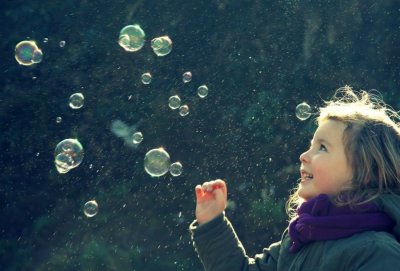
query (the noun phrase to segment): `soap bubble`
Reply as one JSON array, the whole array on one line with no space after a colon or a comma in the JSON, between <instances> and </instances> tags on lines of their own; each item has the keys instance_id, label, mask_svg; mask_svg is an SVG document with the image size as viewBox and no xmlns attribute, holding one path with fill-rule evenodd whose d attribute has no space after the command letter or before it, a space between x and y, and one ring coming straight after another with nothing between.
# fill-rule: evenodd
<instances>
[{"instance_id":1,"label":"soap bubble","mask_svg":"<svg viewBox=\"0 0 400 271\"><path fill-rule=\"evenodd\" d=\"M192 73L190 72L187 72L183 73L182 77L182 81L185 83L187 83L191 81L192 79Z\"/></svg>"},{"instance_id":2,"label":"soap bubble","mask_svg":"<svg viewBox=\"0 0 400 271\"><path fill-rule=\"evenodd\" d=\"M71 95L69 99L69 106L73 109L80 109L84 104L84 97L82 93L75 93Z\"/></svg>"},{"instance_id":3,"label":"soap bubble","mask_svg":"<svg viewBox=\"0 0 400 271\"><path fill-rule=\"evenodd\" d=\"M56 119L56 123L61 123L62 121L62 117L57 117Z\"/></svg>"},{"instance_id":4,"label":"soap bubble","mask_svg":"<svg viewBox=\"0 0 400 271\"><path fill-rule=\"evenodd\" d=\"M136 25L130 25L126 26L120 31L118 44L123 48L123 49L129 52L134 52L139 50L144 46L145 40L145 34L144 32L138 24L134 24Z\"/></svg>"},{"instance_id":5,"label":"soap bubble","mask_svg":"<svg viewBox=\"0 0 400 271\"><path fill-rule=\"evenodd\" d=\"M78 140L74 139L65 139L57 144L54 154L55 156L55 163L57 171L62 174L66 173L70 170L80 165L83 159L84 153L83 148L81 144Z\"/></svg>"},{"instance_id":6,"label":"soap bubble","mask_svg":"<svg viewBox=\"0 0 400 271\"><path fill-rule=\"evenodd\" d=\"M189 114L189 106L187 105L183 105L179 107L179 112L180 116L185 116Z\"/></svg>"},{"instance_id":7,"label":"soap bubble","mask_svg":"<svg viewBox=\"0 0 400 271\"><path fill-rule=\"evenodd\" d=\"M296 107L296 117L301 120L305 120L309 118L311 115L311 107L306 103L305 102L298 104Z\"/></svg>"},{"instance_id":8,"label":"soap bubble","mask_svg":"<svg viewBox=\"0 0 400 271\"><path fill-rule=\"evenodd\" d=\"M15 50L15 58L20 65L29 66L42 61L43 55L42 51L39 49L34 41L21 41L16 45Z\"/></svg>"},{"instance_id":9,"label":"soap bubble","mask_svg":"<svg viewBox=\"0 0 400 271\"><path fill-rule=\"evenodd\" d=\"M179 162L174 162L176 163L172 163L169 168L169 171L172 176L177 176L181 175L182 171L182 164Z\"/></svg>"},{"instance_id":10,"label":"soap bubble","mask_svg":"<svg viewBox=\"0 0 400 271\"><path fill-rule=\"evenodd\" d=\"M143 84L150 84L152 80L152 75L149 73L143 73L141 76L141 80Z\"/></svg>"},{"instance_id":11,"label":"soap bubble","mask_svg":"<svg viewBox=\"0 0 400 271\"><path fill-rule=\"evenodd\" d=\"M87 202L86 202L83 209L84 214L88 217L92 217L96 215L98 212L98 205L96 201L95 200L91 200Z\"/></svg>"},{"instance_id":12,"label":"soap bubble","mask_svg":"<svg viewBox=\"0 0 400 271\"><path fill-rule=\"evenodd\" d=\"M132 140L134 144L138 144L142 142L143 138L143 134L140 132L135 132L133 135L133 140Z\"/></svg>"},{"instance_id":13,"label":"soap bubble","mask_svg":"<svg viewBox=\"0 0 400 271\"><path fill-rule=\"evenodd\" d=\"M163 175L167 173L169 169L170 165L170 157L168 153L162 148L157 148L151 150L146 153L144 160L144 166L145 170L150 176L154 177L158 177Z\"/></svg>"},{"instance_id":14,"label":"soap bubble","mask_svg":"<svg viewBox=\"0 0 400 271\"><path fill-rule=\"evenodd\" d=\"M151 46L154 52L157 56L164 56L170 53L172 49L172 43L171 39L167 36L161 36L163 37L158 37L153 39L151 42Z\"/></svg>"},{"instance_id":15,"label":"soap bubble","mask_svg":"<svg viewBox=\"0 0 400 271\"><path fill-rule=\"evenodd\" d=\"M65 41L61 41L60 40L59 45L61 48L65 47L66 43Z\"/></svg>"},{"instance_id":16,"label":"soap bubble","mask_svg":"<svg viewBox=\"0 0 400 271\"><path fill-rule=\"evenodd\" d=\"M206 85L202 85L198 87L197 92L198 96L201 98L203 98L207 96L208 94L208 87Z\"/></svg>"},{"instance_id":17,"label":"soap bubble","mask_svg":"<svg viewBox=\"0 0 400 271\"><path fill-rule=\"evenodd\" d=\"M181 103L181 100L179 96L178 95L174 95L169 98L168 103L169 107L174 110L180 107Z\"/></svg>"}]
</instances>

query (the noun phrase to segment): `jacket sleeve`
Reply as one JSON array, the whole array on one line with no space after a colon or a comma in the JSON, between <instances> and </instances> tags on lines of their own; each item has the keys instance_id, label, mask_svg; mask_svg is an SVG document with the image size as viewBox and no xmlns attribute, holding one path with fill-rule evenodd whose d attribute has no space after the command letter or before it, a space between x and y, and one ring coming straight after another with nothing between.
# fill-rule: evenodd
<instances>
[{"instance_id":1,"label":"jacket sleeve","mask_svg":"<svg viewBox=\"0 0 400 271\"><path fill-rule=\"evenodd\" d=\"M280 247L280 242L274 243L268 248L264 249L263 253L257 255L253 258L248 257L231 224L223 213L209 222L199 226L196 220L190 225L190 230L192 238L193 244L204 267L205 271L276 271Z\"/></svg>"}]
</instances>

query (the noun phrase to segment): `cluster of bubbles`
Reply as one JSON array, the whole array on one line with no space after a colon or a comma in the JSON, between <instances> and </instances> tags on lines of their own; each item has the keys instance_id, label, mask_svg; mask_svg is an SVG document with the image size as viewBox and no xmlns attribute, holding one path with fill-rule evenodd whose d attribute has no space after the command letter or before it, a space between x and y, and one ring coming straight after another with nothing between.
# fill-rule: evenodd
<instances>
[{"instance_id":1,"label":"cluster of bubbles","mask_svg":"<svg viewBox=\"0 0 400 271\"><path fill-rule=\"evenodd\" d=\"M177 176L181 175L182 171L182 164L179 162L175 162L171 164L170 159L168 152L167 153L163 147L152 149L146 153L144 160L144 169L150 176L155 177L159 177L165 175L168 171L173 176Z\"/></svg>"},{"instance_id":2,"label":"cluster of bubbles","mask_svg":"<svg viewBox=\"0 0 400 271\"><path fill-rule=\"evenodd\" d=\"M306 102L302 102L296 106L296 112L295 110L296 116L297 118L304 121L304 120L308 119L311 115L312 114L312 110L310 106Z\"/></svg>"},{"instance_id":3,"label":"cluster of bubbles","mask_svg":"<svg viewBox=\"0 0 400 271\"><path fill-rule=\"evenodd\" d=\"M54 161L56 169L60 174L64 174L77 167L81 164L84 156L83 148L80 142L76 139L69 138L61 141L57 144L54 153ZM173 176L179 176L182 172L182 164L178 162L171 163L169 154L162 148L157 148L147 152L144 159L144 166L145 170L150 176L155 177L162 176L168 172ZM123 49L129 52L134 52L139 50L145 45L145 34L142 28L138 24L125 26L120 32L118 42ZM28 66L41 62L43 58L43 54L37 45L35 41L27 40L18 43L15 48L15 58L20 65ZM172 50L172 42L169 36L165 35L151 39L151 47L154 53L158 56L167 56ZM178 95L170 96L169 103L170 109L179 109L180 116L185 116L190 113L188 105L181 105L181 100ZM74 93L69 98L69 107L73 109L79 109L83 107L84 103L84 95L81 93ZM83 207L83 211L86 217L94 217L98 212L98 203L94 200L88 200ZM143 133L136 131L132 136L131 142L135 145L140 144L143 139ZM148 72L142 74L141 81L144 84L150 84L152 80L152 74ZM189 83L192 79L192 73L188 71L182 74L182 83ZM205 85L198 88L198 95L201 97L206 97L208 89ZM59 47L64 48L66 43L64 40L59 42ZM56 118L56 123L61 123L62 119L60 116ZM45 38L42 42L47 43L49 38Z\"/></svg>"},{"instance_id":4,"label":"cluster of bubbles","mask_svg":"<svg viewBox=\"0 0 400 271\"><path fill-rule=\"evenodd\" d=\"M159 37L152 39L151 44L151 48L152 48L154 53L158 56L164 56L169 54L172 50L172 43L171 39L167 36L163 36Z\"/></svg>"},{"instance_id":5,"label":"cluster of bubbles","mask_svg":"<svg viewBox=\"0 0 400 271\"><path fill-rule=\"evenodd\" d=\"M128 25L122 28L119 34L118 44L125 50L129 52L133 52L138 51L144 46L145 42L146 35L142 28L137 24L132 25ZM164 56L169 54L172 50L172 42L169 36L165 36L157 37L151 40L151 47L154 53L158 56Z\"/></svg>"},{"instance_id":6,"label":"cluster of bubbles","mask_svg":"<svg viewBox=\"0 0 400 271\"><path fill-rule=\"evenodd\" d=\"M187 104L181 105L181 100L179 96L177 95L172 95L174 96L170 96L168 100L168 106L173 110L180 109L178 110L180 115L181 116L185 116L189 114L189 107Z\"/></svg>"},{"instance_id":7,"label":"cluster of bubbles","mask_svg":"<svg viewBox=\"0 0 400 271\"><path fill-rule=\"evenodd\" d=\"M26 41L22 41L17 44L15 48L15 58L20 65L29 66L41 62L43 58L43 54L41 50L34 41L28 41L30 40Z\"/></svg>"},{"instance_id":8,"label":"cluster of bubbles","mask_svg":"<svg viewBox=\"0 0 400 271\"><path fill-rule=\"evenodd\" d=\"M80 142L76 139L65 139L58 143L55 149L54 155L55 159L55 165L57 170L60 174L64 174L76 167L80 165L83 159L84 153L83 148Z\"/></svg>"},{"instance_id":9,"label":"cluster of bubbles","mask_svg":"<svg viewBox=\"0 0 400 271\"><path fill-rule=\"evenodd\" d=\"M125 50L129 52L134 52L138 51L143 47L145 43L145 39L146 35L142 28L137 24L132 25L128 25L122 28L119 34L118 44ZM158 56L164 56L169 54L172 50L172 42L168 35L158 37L151 39L151 47L154 53ZM174 95L169 98L168 104L170 108L174 110L179 108L179 114L182 116L187 116L189 113L189 106L185 104L181 106L181 100L178 95ZM152 83L152 76L150 72L146 72L141 75L141 82L146 85ZM208 94L208 88L206 85L198 86L197 92L198 96L202 98L206 97ZM182 78L182 82L187 83L192 80L192 73L189 71L183 73Z\"/></svg>"},{"instance_id":10,"label":"cluster of bubbles","mask_svg":"<svg viewBox=\"0 0 400 271\"><path fill-rule=\"evenodd\" d=\"M43 58L43 54L42 50L38 47L35 41L31 40L25 40L18 43L15 48L15 58L17 62L21 65L26 66L30 66L34 64L39 63L41 62ZM64 40L59 42L59 46L62 47L60 48L65 47L66 43ZM46 43L48 42L48 38L44 38L42 43ZM32 78L36 80L36 77Z\"/></svg>"},{"instance_id":11,"label":"cluster of bubbles","mask_svg":"<svg viewBox=\"0 0 400 271\"><path fill-rule=\"evenodd\" d=\"M179 108L179 114L182 116L187 116L189 113L189 106L186 104L180 104L182 103L180 97L177 95L172 95L174 96L170 96L168 100L168 106L173 110L175 110ZM207 96L208 94L208 88L206 85L202 85L198 87L197 92L198 96L201 98L203 98Z\"/></svg>"}]
</instances>

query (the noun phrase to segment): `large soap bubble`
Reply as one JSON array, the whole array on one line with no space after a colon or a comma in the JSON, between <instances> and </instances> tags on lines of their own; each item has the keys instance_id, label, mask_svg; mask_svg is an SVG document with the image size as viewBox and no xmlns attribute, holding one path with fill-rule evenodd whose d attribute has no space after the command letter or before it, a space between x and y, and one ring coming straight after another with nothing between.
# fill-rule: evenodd
<instances>
[{"instance_id":1,"label":"large soap bubble","mask_svg":"<svg viewBox=\"0 0 400 271\"><path fill-rule=\"evenodd\" d=\"M21 41L16 45L15 50L15 58L20 65L29 66L42 61L43 55L42 51L40 50L34 41Z\"/></svg>"},{"instance_id":2,"label":"large soap bubble","mask_svg":"<svg viewBox=\"0 0 400 271\"><path fill-rule=\"evenodd\" d=\"M139 50L144 46L145 40L145 34L141 27L137 24L133 25L130 25L126 26L120 31L118 43L125 50L129 52L134 52Z\"/></svg>"},{"instance_id":3,"label":"large soap bubble","mask_svg":"<svg viewBox=\"0 0 400 271\"><path fill-rule=\"evenodd\" d=\"M169 171L170 163L170 157L168 153L162 148L158 148L150 150L146 154L144 160L144 167L146 172L153 177L157 177L161 176L165 174Z\"/></svg>"},{"instance_id":4,"label":"large soap bubble","mask_svg":"<svg viewBox=\"0 0 400 271\"><path fill-rule=\"evenodd\" d=\"M83 148L81 144L78 140L74 139L65 139L57 144L54 155L55 155L55 165L58 172L62 174L66 173L70 170L80 165L83 159L84 153Z\"/></svg>"}]
</instances>

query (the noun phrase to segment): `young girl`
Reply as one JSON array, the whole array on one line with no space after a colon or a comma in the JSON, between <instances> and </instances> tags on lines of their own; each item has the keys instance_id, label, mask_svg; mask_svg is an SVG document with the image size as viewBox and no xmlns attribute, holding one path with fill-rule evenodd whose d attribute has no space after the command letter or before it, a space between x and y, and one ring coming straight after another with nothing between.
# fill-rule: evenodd
<instances>
[{"instance_id":1,"label":"young girl","mask_svg":"<svg viewBox=\"0 0 400 271\"><path fill-rule=\"evenodd\" d=\"M335 271L400 270L400 128L396 121L400 119L396 112L385 106L382 101L365 92L357 94L348 86L338 90L337 95L320 110L317 129L311 142L310 148L300 156L300 179L296 192L290 196L287 208L291 220L280 241L271 245L253 258L248 257L231 224L224 213L227 199L227 188L225 182L221 180L210 181L196 187L196 220L189 226L195 247L206 271L221 271L262 270L275 271L314 270Z\"/></svg>"}]
</instances>

